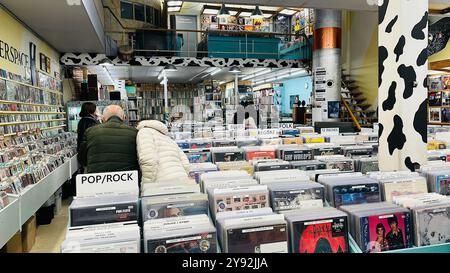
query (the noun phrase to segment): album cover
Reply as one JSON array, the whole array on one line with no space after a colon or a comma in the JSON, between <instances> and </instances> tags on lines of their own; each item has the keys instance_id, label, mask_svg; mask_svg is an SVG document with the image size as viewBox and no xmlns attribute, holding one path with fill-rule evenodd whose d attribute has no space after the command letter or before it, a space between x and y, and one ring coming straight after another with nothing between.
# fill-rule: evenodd
<instances>
[{"instance_id":1,"label":"album cover","mask_svg":"<svg viewBox=\"0 0 450 273\"><path fill-rule=\"evenodd\" d=\"M401 212L397 213L394 213L362 217L359 219L361 228L360 232L361 240L361 245L363 252L369 253L408 248L412 246L412 226L410 212Z\"/></svg>"},{"instance_id":2,"label":"album cover","mask_svg":"<svg viewBox=\"0 0 450 273\"><path fill-rule=\"evenodd\" d=\"M183 194L169 195L162 197L158 196L154 197L143 197L141 202L142 212L142 217L144 222L147 220L162 218L185 216L200 214L208 214L208 198L206 194L196 193L191 194Z\"/></svg>"},{"instance_id":3,"label":"album cover","mask_svg":"<svg viewBox=\"0 0 450 273\"><path fill-rule=\"evenodd\" d=\"M361 172L361 173L365 174L369 172L379 171L379 164L378 159L374 159L372 160L366 159L368 160L363 160L359 161L359 167L357 171Z\"/></svg>"},{"instance_id":4,"label":"album cover","mask_svg":"<svg viewBox=\"0 0 450 273\"><path fill-rule=\"evenodd\" d=\"M0 79L0 100L7 100L7 92L6 81Z\"/></svg>"},{"instance_id":5,"label":"album cover","mask_svg":"<svg viewBox=\"0 0 450 273\"><path fill-rule=\"evenodd\" d=\"M291 161L290 163L293 169L297 169L305 171L318 170L326 169L326 164L323 162L316 160L306 160L304 161Z\"/></svg>"},{"instance_id":6,"label":"album cover","mask_svg":"<svg viewBox=\"0 0 450 273\"><path fill-rule=\"evenodd\" d=\"M450 106L450 92L442 92L442 106Z\"/></svg>"},{"instance_id":7,"label":"album cover","mask_svg":"<svg viewBox=\"0 0 450 273\"><path fill-rule=\"evenodd\" d=\"M435 191L443 195L450 195L450 175L439 175L436 177L435 184Z\"/></svg>"},{"instance_id":8,"label":"album cover","mask_svg":"<svg viewBox=\"0 0 450 273\"><path fill-rule=\"evenodd\" d=\"M188 151L190 152L186 152L186 154L190 163L202 163L211 162L211 153L208 151Z\"/></svg>"},{"instance_id":9,"label":"album cover","mask_svg":"<svg viewBox=\"0 0 450 273\"><path fill-rule=\"evenodd\" d=\"M212 143L211 141L201 140L191 140L189 141L190 147L190 149L205 149L210 148L212 147Z\"/></svg>"},{"instance_id":10,"label":"album cover","mask_svg":"<svg viewBox=\"0 0 450 273\"><path fill-rule=\"evenodd\" d=\"M212 154L213 161L214 163L219 162L226 162L239 161L243 161L244 159L244 153L241 151L229 151L223 150L225 151L213 151Z\"/></svg>"},{"instance_id":11,"label":"album cover","mask_svg":"<svg viewBox=\"0 0 450 273\"><path fill-rule=\"evenodd\" d=\"M259 172L263 171L267 171L284 170L291 169L291 166L289 162L284 161L276 161L272 162L268 161L270 162L260 162L255 165L255 171Z\"/></svg>"},{"instance_id":12,"label":"album cover","mask_svg":"<svg viewBox=\"0 0 450 273\"><path fill-rule=\"evenodd\" d=\"M442 108L441 111L441 122L445 123L449 123L450 121L450 108Z\"/></svg>"},{"instance_id":13,"label":"album cover","mask_svg":"<svg viewBox=\"0 0 450 273\"><path fill-rule=\"evenodd\" d=\"M414 194L427 193L428 189L426 179L422 177L419 177L411 179L404 179L400 178L396 179L393 179L389 181L381 181L381 185L383 194L383 198L385 201L392 202L394 197L405 195L410 195Z\"/></svg>"},{"instance_id":14,"label":"album cover","mask_svg":"<svg viewBox=\"0 0 450 273\"><path fill-rule=\"evenodd\" d=\"M179 149L186 150L190 149L190 145L188 141L184 140L179 140L181 141L176 141L177 145L181 148Z\"/></svg>"},{"instance_id":15,"label":"album cover","mask_svg":"<svg viewBox=\"0 0 450 273\"><path fill-rule=\"evenodd\" d=\"M333 195L334 207L339 207L343 205L348 205L370 203L381 202L380 191L380 187L378 184L370 183L371 184L351 185L344 185L332 186L333 191Z\"/></svg>"},{"instance_id":16,"label":"album cover","mask_svg":"<svg viewBox=\"0 0 450 273\"><path fill-rule=\"evenodd\" d=\"M286 224L268 225L264 225L256 227L248 227L228 229L227 231L227 253L287 253L288 248L287 243L287 229Z\"/></svg>"},{"instance_id":17,"label":"album cover","mask_svg":"<svg viewBox=\"0 0 450 273\"><path fill-rule=\"evenodd\" d=\"M293 238L292 253L344 253L349 252L347 217L341 217L322 219L302 221L292 223L293 231L292 229Z\"/></svg>"},{"instance_id":18,"label":"album cover","mask_svg":"<svg viewBox=\"0 0 450 273\"><path fill-rule=\"evenodd\" d=\"M78 198L73 201L70 207L70 219L72 227L77 226L94 225L99 224L130 221L137 221L138 217L138 212L137 210L138 204L137 198L126 196L119 197L117 196L108 197Z\"/></svg>"},{"instance_id":19,"label":"album cover","mask_svg":"<svg viewBox=\"0 0 450 273\"><path fill-rule=\"evenodd\" d=\"M428 86L429 90L440 90L444 89L442 83L441 78L439 77L428 77Z\"/></svg>"},{"instance_id":20,"label":"album cover","mask_svg":"<svg viewBox=\"0 0 450 273\"><path fill-rule=\"evenodd\" d=\"M442 106L442 91L432 91L428 93L429 102L429 106Z\"/></svg>"},{"instance_id":21,"label":"album cover","mask_svg":"<svg viewBox=\"0 0 450 273\"><path fill-rule=\"evenodd\" d=\"M319 207L323 207L324 195L324 189L322 185L318 185L312 188L304 189L295 189L295 187L291 190L279 189L273 188L269 186L271 205L274 211L281 211L294 209L315 208Z\"/></svg>"},{"instance_id":22,"label":"album cover","mask_svg":"<svg viewBox=\"0 0 450 273\"><path fill-rule=\"evenodd\" d=\"M352 158L352 157L357 156L371 156L373 152L373 147L371 146L352 146L348 147L343 147L342 149L342 153L344 156Z\"/></svg>"},{"instance_id":23,"label":"album cover","mask_svg":"<svg viewBox=\"0 0 450 273\"><path fill-rule=\"evenodd\" d=\"M338 160L334 161L326 161L327 169L338 169L341 171L354 171L354 165L352 160Z\"/></svg>"},{"instance_id":24,"label":"album cover","mask_svg":"<svg viewBox=\"0 0 450 273\"><path fill-rule=\"evenodd\" d=\"M307 148L297 147L293 147L291 148L282 148L278 149L278 158L279 158L286 161L297 161L308 160L312 160L313 156L312 154L312 150L311 150Z\"/></svg>"},{"instance_id":25,"label":"album cover","mask_svg":"<svg viewBox=\"0 0 450 273\"><path fill-rule=\"evenodd\" d=\"M338 155L342 154L342 148L340 147L316 147L318 148L313 148L313 152L314 156L319 156L334 155Z\"/></svg>"},{"instance_id":26,"label":"album cover","mask_svg":"<svg viewBox=\"0 0 450 273\"><path fill-rule=\"evenodd\" d=\"M207 233L192 234L180 236L175 236L170 238L154 239L150 239L146 241L147 247L147 253L217 253L216 234L215 232L205 232Z\"/></svg>"},{"instance_id":27,"label":"album cover","mask_svg":"<svg viewBox=\"0 0 450 273\"><path fill-rule=\"evenodd\" d=\"M325 143L325 138L320 136L316 136L314 137L304 137L303 140L304 143Z\"/></svg>"},{"instance_id":28,"label":"album cover","mask_svg":"<svg viewBox=\"0 0 450 273\"><path fill-rule=\"evenodd\" d=\"M275 159L276 158L275 154L275 150L248 150L250 151L246 151L246 160L250 161L251 160L271 159Z\"/></svg>"},{"instance_id":29,"label":"album cover","mask_svg":"<svg viewBox=\"0 0 450 273\"><path fill-rule=\"evenodd\" d=\"M415 242L416 246L424 246L448 243L450 242L450 204L444 204L442 205L438 205L426 208L413 209L414 214L415 232Z\"/></svg>"},{"instance_id":30,"label":"album cover","mask_svg":"<svg viewBox=\"0 0 450 273\"><path fill-rule=\"evenodd\" d=\"M442 89L450 89L450 76L446 75L442 75L444 76L441 76L441 79Z\"/></svg>"},{"instance_id":31,"label":"album cover","mask_svg":"<svg viewBox=\"0 0 450 273\"><path fill-rule=\"evenodd\" d=\"M286 138L282 138L282 140L283 144L288 145L292 144L296 144L298 145L303 143L303 139L299 137L288 137Z\"/></svg>"},{"instance_id":32,"label":"album cover","mask_svg":"<svg viewBox=\"0 0 450 273\"><path fill-rule=\"evenodd\" d=\"M281 135L289 136L293 136L294 137L298 136L300 132L299 131L298 129L282 129L281 131Z\"/></svg>"},{"instance_id":33,"label":"album cover","mask_svg":"<svg viewBox=\"0 0 450 273\"><path fill-rule=\"evenodd\" d=\"M214 189L212 193L212 198L210 200L212 206L212 210L215 215L218 212L251 209L264 208L269 206L268 201L269 201L268 194L267 186L259 186L240 187L228 189Z\"/></svg>"},{"instance_id":34,"label":"album cover","mask_svg":"<svg viewBox=\"0 0 450 273\"><path fill-rule=\"evenodd\" d=\"M221 140L213 140L213 147L228 147L237 146L236 141L234 140L230 140L225 139Z\"/></svg>"}]
</instances>

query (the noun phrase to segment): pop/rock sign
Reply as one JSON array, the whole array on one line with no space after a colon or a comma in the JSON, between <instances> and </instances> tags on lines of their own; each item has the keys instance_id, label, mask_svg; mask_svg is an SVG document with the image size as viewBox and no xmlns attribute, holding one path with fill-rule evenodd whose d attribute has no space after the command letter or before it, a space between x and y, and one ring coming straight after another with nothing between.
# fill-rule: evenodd
<instances>
[{"instance_id":1,"label":"pop/rock sign","mask_svg":"<svg viewBox=\"0 0 450 273\"><path fill-rule=\"evenodd\" d=\"M138 171L127 171L123 172L96 173L77 175L76 180L77 197L94 196L115 194L134 193L138 193Z\"/></svg>"}]
</instances>

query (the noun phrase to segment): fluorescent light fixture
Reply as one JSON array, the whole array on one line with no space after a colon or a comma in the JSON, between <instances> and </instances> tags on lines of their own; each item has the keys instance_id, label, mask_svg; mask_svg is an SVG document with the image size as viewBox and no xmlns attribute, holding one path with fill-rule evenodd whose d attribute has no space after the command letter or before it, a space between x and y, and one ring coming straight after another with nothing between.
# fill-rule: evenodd
<instances>
[{"instance_id":1,"label":"fluorescent light fixture","mask_svg":"<svg viewBox=\"0 0 450 273\"><path fill-rule=\"evenodd\" d=\"M226 81L221 81L220 80L219 85L222 85L226 83Z\"/></svg>"},{"instance_id":2,"label":"fluorescent light fixture","mask_svg":"<svg viewBox=\"0 0 450 273\"><path fill-rule=\"evenodd\" d=\"M203 12L203 14L213 15L217 15L218 11L219 10L213 9L204 9Z\"/></svg>"},{"instance_id":3,"label":"fluorescent light fixture","mask_svg":"<svg viewBox=\"0 0 450 273\"><path fill-rule=\"evenodd\" d=\"M298 12L295 10L288 9L284 9L278 13L286 15L292 15Z\"/></svg>"},{"instance_id":4,"label":"fluorescent light fixture","mask_svg":"<svg viewBox=\"0 0 450 273\"><path fill-rule=\"evenodd\" d=\"M179 6L175 7L168 7L168 12L179 12L181 8L182 7Z\"/></svg>"},{"instance_id":5,"label":"fluorescent light fixture","mask_svg":"<svg viewBox=\"0 0 450 273\"><path fill-rule=\"evenodd\" d=\"M177 69L173 64L167 64L164 68L163 70L166 71L170 72L174 72L178 70Z\"/></svg>"},{"instance_id":6,"label":"fluorescent light fixture","mask_svg":"<svg viewBox=\"0 0 450 273\"><path fill-rule=\"evenodd\" d=\"M98 65L105 66L112 66L114 65L110 59L106 57L102 59L98 64Z\"/></svg>"},{"instance_id":7,"label":"fluorescent light fixture","mask_svg":"<svg viewBox=\"0 0 450 273\"><path fill-rule=\"evenodd\" d=\"M229 4L231 5L226 5L229 7L243 9L253 9L256 7L253 5L243 5L233 4Z\"/></svg>"},{"instance_id":8,"label":"fluorescent light fixture","mask_svg":"<svg viewBox=\"0 0 450 273\"><path fill-rule=\"evenodd\" d=\"M213 76L219 73L220 71L221 73L221 69L219 68L210 73L211 76Z\"/></svg>"},{"instance_id":9,"label":"fluorescent light fixture","mask_svg":"<svg viewBox=\"0 0 450 273\"><path fill-rule=\"evenodd\" d=\"M235 74L241 73L241 71L238 67L234 66L230 68L229 72Z\"/></svg>"},{"instance_id":10,"label":"fluorescent light fixture","mask_svg":"<svg viewBox=\"0 0 450 273\"><path fill-rule=\"evenodd\" d=\"M267 83L269 82L272 82L278 79L275 77L271 78L269 78L263 81Z\"/></svg>"},{"instance_id":11,"label":"fluorescent light fixture","mask_svg":"<svg viewBox=\"0 0 450 273\"><path fill-rule=\"evenodd\" d=\"M263 14L263 17L267 19L273 16L271 15L273 14Z\"/></svg>"},{"instance_id":12,"label":"fluorescent light fixture","mask_svg":"<svg viewBox=\"0 0 450 273\"><path fill-rule=\"evenodd\" d=\"M230 11L230 15L234 16L239 12L230 10L229 13Z\"/></svg>"},{"instance_id":13,"label":"fluorescent light fixture","mask_svg":"<svg viewBox=\"0 0 450 273\"><path fill-rule=\"evenodd\" d=\"M177 6L181 6L183 5L183 1L168 1L168 3L167 3L169 7Z\"/></svg>"},{"instance_id":14,"label":"fluorescent light fixture","mask_svg":"<svg viewBox=\"0 0 450 273\"><path fill-rule=\"evenodd\" d=\"M164 77L164 69L162 69L158 75L158 80L159 80Z\"/></svg>"},{"instance_id":15,"label":"fluorescent light fixture","mask_svg":"<svg viewBox=\"0 0 450 273\"><path fill-rule=\"evenodd\" d=\"M302 75L306 76L308 74L307 71L302 69L303 70L292 72L291 71L290 76L297 76Z\"/></svg>"},{"instance_id":16,"label":"fluorescent light fixture","mask_svg":"<svg viewBox=\"0 0 450 273\"><path fill-rule=\"evenodd\" d=\"M238 15L241 17L250 17L251 16L251 12L242 12Z\"/></svg>"},{"instance_id":17,"label":"fluorescent light fixture","mask_svg":"<svg viewBox=\"0 0 450 273\"><path fill-rule=\"evenodd\" d=\"M264 11L263 12L266 10L272 11L276 11L280 8L278 7L263 6L259 7L262 8L260 9Z\"/></svg>"},{"instance_id":18,"label":"fluorescent light fixture","mask_svg":"<svg viewBox=\"0 0 450 273\"><path fill-rule=\"evenodd\" d=\"M247 80L255 78L263 75L268 73L272 71L273 70L266 68L268 69L264 69L255 73L248 75L246 75L246 76L241 79L243 80Z\"/></svg>"},{"instance_id":19,"label":"fluorescent light fixture","mask_svg":"<svg viewBox=\"0 0 450 273\"><path fill-rule=\"evenodd\" d=\"M436 70L428 70L428 75L437 75L444 74L448 74L447 72Z\"/></svg>"}]
</instances>

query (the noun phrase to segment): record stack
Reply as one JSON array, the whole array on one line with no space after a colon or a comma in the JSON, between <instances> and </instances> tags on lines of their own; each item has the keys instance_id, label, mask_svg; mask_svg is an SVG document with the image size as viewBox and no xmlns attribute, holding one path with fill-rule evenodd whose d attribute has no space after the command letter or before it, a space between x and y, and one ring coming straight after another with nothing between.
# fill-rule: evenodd
<instances>
[{"instance_id":1,"label":"record stack","mask_svg":"<svg viewBox=\"0 0 450 273\"><path fill-rule=\"evenodd\" d=\"M222 171L241 170L242 170L246 171L249 175L253 175L254 171L254 167L253 166L250 162L246 161L235 161L233 162L217 162L216 164L219 170Z\"/></svg>"},{"instance_id":2,"label":"record stack","mask_svg":"<svg viewBox=\"0 0 450 273\"><path fill-rule=\"evenodd\" d=\"M211 148L212 158L213 163L221 162L244 161L244 153L241 148L233 147L218 147L216 148Z\"/></svg>"},{"instance_id":3,"label":"record stack","mask_svg":"<svg viewBox=\"0 0 450 273\"><path fill-rule=\"evenodd\" d=\"M426 177L429 191L439 193L443 195L450 195L450 164L439 164L435 166L422 167L420 171L423 176Z\"/></svg>"},{"instance_id":4,"label":"record stack","mask_svg":"<svg viewBox=\"0 0 450 273\"><path fill-rule=\"evenodd\" d=\"M287 234L287 226L283 215L273 213L270 208L257 208L259 209L237 210L218 213L216 219L219 241L221 246L222 252L227 253L288 253Z\"/></svg>"},{"instance_id":5,"label":"record stack","mask_svg":"<svg viewBox=\"0 0 450 273\"><path fill-rule=\"evenodd\" d=\"M355 205L341 206L340 209L348 214L350 225L350 232L353 237L363 252L367 253L380 252L408 248L412 246L413 234L413 230L411 214L409 210L388 202L372 203Z\"/></svg>"},{"instance_id":6,"label":"record stack","mask_svg":"<svg viewBox=\"0 0 450 273\"><path fill-rule=\"evenodd\" d=\"M287 169L289 170L285 170L265 171L255 172L254 176L257 181L261 184L277 183L286 182L309 182L310 178L308 177L304 171L302 171L295 169Z\"/></svg>"},{"instance_id":7,"label":"record stack","mask_svg":"<svg viewBox=\"0 0 450 273\"><path fill-rule=\"evenodd\" d=\"M259 160L274 159L276 158L275 148L272 146L261 146L259 147L245 147L243 148L245 155L246 160L249 161Z\"/></svg>"},{"instance_id":8,"label":"record stack","mask_svg":"<svg viewBox=\"0 0 450 273\"><path fill-rule=\"evenodd\" d=\"M271 206L275 212L298 209L320 208L324 206L324 188L321 184L313 182L282 182L280 183L272 183L268 184L268 187L270 195Z\"/></svg>"},{"instance_id":9,"label":"record stack","mask_svg":"<svg viewBox=\"0 0 450 273\"><path fill-rule=\"evenodd\" d=\"M325 163L326 163L327 169L338 169L341 171L353 172L355 170L354 165L354 160L350 158L348 158L342 155L331 155L329 156L315 156L315 160L316 159Z\"/></svg>"},{"instance_id":10,"label":"record stack","mask_svg":"<svg viewBox=\"0 0 450 273\"><path fill-rule=\"evenodd\" d=\"M218 169L216 165L212 163L192 163L194 164L190 164L190 166L189 177L193 179L198 183L199 183L200 179L200 175L203 173L217 171Z\"/></svg>"},{"instance_id":11,"label":"record stack","mask_svg":"<svg viewBox=\"0 0 450 273\"><path fill-rule=\"evenodd\" d=\"M345 213L334 208L328 207L323 208L304 210L293 210L283 212L284 216L288 223L289 239L289 249L291 253L344 253L349 252L348 221Z\"/></svg>"},{"instance_id":12,"label":"record stack","mask_svg":"<svg viewBox=\"0 0 450 273\"><path fill-rule=\"evenodd\" d=\"M408 195L394 198L394 202L397 204L410 209L413 217L414 229L414 242L416 246L425 246L448 243L450 240L450 198L436 193L430 193L428 194Z\"/></svg>"},{"instance_id":13,"label":"record stack","mask_svg":"<svg viewBox=\"0 0 450 273\"><path fill-rule=\"evenodd\" d=\"M252 162L255 172L269 171L280 170L284 170L291 169L291 164L288 162L283 160L277 159L267 159L263 160L255 160Z\"/></svg>"},{"instance_id":14,"label":"record stack","mask_svg":"<svg viewBox=\"0 0 450 273\"><path fill-rule=\"evenodd\" d=\"M415 172L403 171L397 172L376 172L368 174L369 178L372 178L380 182L381 193L382 195L382 200L385 201L392 202L394 197L404 195L416 194L427 193L428 191L426 178L422 176Z\"/></svg>"},{"instance_id":15,"label":"record stack","mask_svg":"<svg viewBox=\"0 0 450 273\"><path fill-rule=\"evenodd\" d=\"M337 208L343 205L348 205L370 203L381 202L380 186L378 181L364 176L360 173L352 173L348 174L328 175L319 176L318 182L325 186L326 198L330 205Z\"/></svg>"}]
</instances>

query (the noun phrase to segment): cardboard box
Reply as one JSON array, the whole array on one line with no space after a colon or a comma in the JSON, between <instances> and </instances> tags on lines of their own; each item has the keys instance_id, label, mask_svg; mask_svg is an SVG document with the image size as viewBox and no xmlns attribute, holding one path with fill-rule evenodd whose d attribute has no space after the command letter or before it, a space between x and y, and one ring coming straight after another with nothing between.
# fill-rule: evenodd
<instances>
[{"instance_id":1,"label":"cardboard box","mask_svg":"<svg viewBox=\"0 0 450 273\"><path fill-rule=\"evenodd\" d=\"M30 252L30 251L33 247L35 243L36 237L36 217L34 214L22 227L22 234L21 238L22 242L22 251L26 253Z\"/></svg>"},{"instance_id":2,"label":"cardboard box","mask_svg":"<svg viewBox=\"0 0 450 273\"><path fill-rule=\"evenodd\" d=\"M6 245L6 252L9 253L22 253L22 236L20 232L17 232L8 242Z\"/></svg>"}]
</instances>

